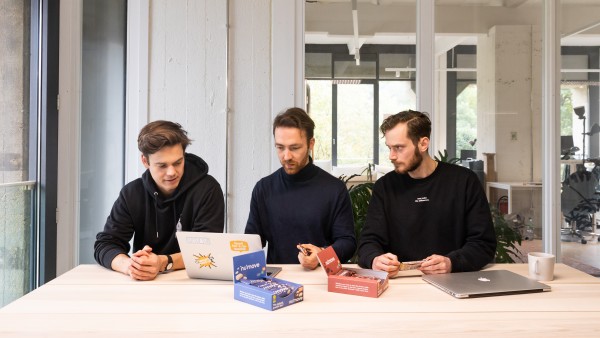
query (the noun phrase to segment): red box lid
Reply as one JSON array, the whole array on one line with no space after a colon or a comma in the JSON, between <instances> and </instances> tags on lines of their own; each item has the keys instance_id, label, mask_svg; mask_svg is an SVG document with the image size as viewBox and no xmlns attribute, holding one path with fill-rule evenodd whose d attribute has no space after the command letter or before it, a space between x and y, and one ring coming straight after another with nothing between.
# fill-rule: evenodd
<instances>
[{"instance_id":1,"label":"red box lid","mask_svg":"<svg viewBox=\"0 0 600 338\"><path fill-rule=\"evenodd\" d=\"M335 275L339 273L342 269L342 265L333 248L332 249L331 245L317 254L318 259L321 265L324 269L327 275Z\"/></svg>"}]
</instances>

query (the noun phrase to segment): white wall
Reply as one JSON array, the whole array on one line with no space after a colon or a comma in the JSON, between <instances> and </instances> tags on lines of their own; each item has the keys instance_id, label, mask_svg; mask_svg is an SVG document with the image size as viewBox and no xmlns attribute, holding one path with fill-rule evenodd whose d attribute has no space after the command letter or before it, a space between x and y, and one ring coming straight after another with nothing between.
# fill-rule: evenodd
<instances>
[{"instance_id":1,"label":"white wall","mask_svg":"<svg viewBox=\"0 0 600 338\"><path fill-rule=\"evenodd\" d=\"M181 1L151 0L149 15L149 48L148 105L149 119L170 119L181 123L195 141L188 150L204 158L210 166L210 172L219 182L227 198L227 232L243 232L247 220L252 189L257 181L279 167L279 163L274 155L271 127L273 117L284 108L302 104L303 92L303 28L297 29L302 23L303 0L257 0Z\"/></svg>"},{"instance_id":2,"label":"white wall","mask_svg":"<svg viewBox=\"0 0 600 338\"><path fill-rule=\"evenodd\" d=\"M180 1L150 0L148 58L149 62L148 83L148 121L160 119L172 120L181 124L193 140L192 144L186 151L200 155L209 165L209 172L224 188L226 181L226 98L227 91L226 66L227 52L226 1ZM127 142L136 142L134 138ZM140 161L136 156L133 161Z\"/></svg>"},{"instance_id":3,"label":"white wall","mask_svg":"<svg viewBox=\"0 0 600 338\"><path fill-rule=\"evenodd\" d=\"M248 217L250 196L255 183L271 171L271 151L272 137L270 133L271 113L271 38L271 2L267 0L255 1L233 0L230 4L230 36L229 89L230 123L229 133L228 176L229 183L228 196L228 226L230 232L243 232Z\"/></svg>"}]
</instances>

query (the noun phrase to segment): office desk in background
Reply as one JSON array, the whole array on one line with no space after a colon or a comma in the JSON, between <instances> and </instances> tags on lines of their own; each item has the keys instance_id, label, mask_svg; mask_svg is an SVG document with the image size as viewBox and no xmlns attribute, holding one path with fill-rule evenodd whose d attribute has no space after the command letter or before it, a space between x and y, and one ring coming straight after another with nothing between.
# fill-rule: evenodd
<instances>
[{"instance_id":1,"label":"office desk in background","mask_svg":"<svg viewBox=\"0 0 600 338\"><path fill-rule=\"evenodd\" d=\"M513 192L515 191L528 190L532 191L537 190L541 191L542 187L542 182L486 182L486 193L489 202L495 205L495 201L491 201L491 188L502 189L507 191L508 205L508 214L511 214L513 211L512 203L513 199Z\"/></svg>"},{"instance_id":2,"label":"office desk in background","mask_svg":"<svg viewBox=\"0 0 600 338\"><path fill-rule=\"evenodd\" d=\"M456 299L426 283L418 276L407 276L390 280L390 287L377 299L327 292L326 278L322 270L305 271L298 265L283 265L279 278L305 284L305 298L303 302L272 312L234 300L231 281L189 280L183 270L163 275L151 282L136 282L121 274L93 265L81 265L10 304L0 310L0 336L43 336L66 337L94 336L163 337L183 336L196 337L215 336L228 337L287 336L396 336L400 335L487 336L598 336L600 320L600 280L563 264L557 264L551 292L470 299ZM497 264L487 268L510 270L523 275L527 275L527 264Z\"/></svg>"}]
</instances>

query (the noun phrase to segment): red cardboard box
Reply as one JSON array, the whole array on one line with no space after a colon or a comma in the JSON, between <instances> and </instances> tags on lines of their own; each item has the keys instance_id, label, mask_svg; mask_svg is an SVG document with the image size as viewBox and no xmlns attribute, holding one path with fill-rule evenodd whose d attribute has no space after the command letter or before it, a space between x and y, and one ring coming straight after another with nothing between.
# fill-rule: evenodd
<instances>
[{"instance_id":1,"label":"red cardboard box","mask_svg":"<svg viewBox=\"0 0 600 338\"><path fill-rule=\"evenodd\" d=\"M377 298L387 289L389 283L387 271L378 271L367 269L343 268L333 248L331 246L317 254L319 261L324 269L328 276L328 292L334 292Z\"/></svg>"}]
</instances>

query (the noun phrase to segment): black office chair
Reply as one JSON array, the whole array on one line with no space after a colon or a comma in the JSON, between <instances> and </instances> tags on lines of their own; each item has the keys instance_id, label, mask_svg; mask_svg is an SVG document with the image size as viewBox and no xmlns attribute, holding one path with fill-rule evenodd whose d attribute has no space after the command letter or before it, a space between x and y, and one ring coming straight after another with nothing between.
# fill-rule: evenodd
<instances>
[{"instance_id":1,"label":"black office chair","mask_svg":"<svg viewBox=\"0 0 600 338\"><path fill-rule=\"evenodd\" d=\"M589 172L582 168L571 174L562 182L561 205L561 209L568 227L561 227L561 239L564 241L579 241L583 244L587 244L587 239L590 235L595 233L594 214L600 210L600 194L597 190L599 181L598 179L600 171L595 169Z\"/></svg>"}]
</instances>

